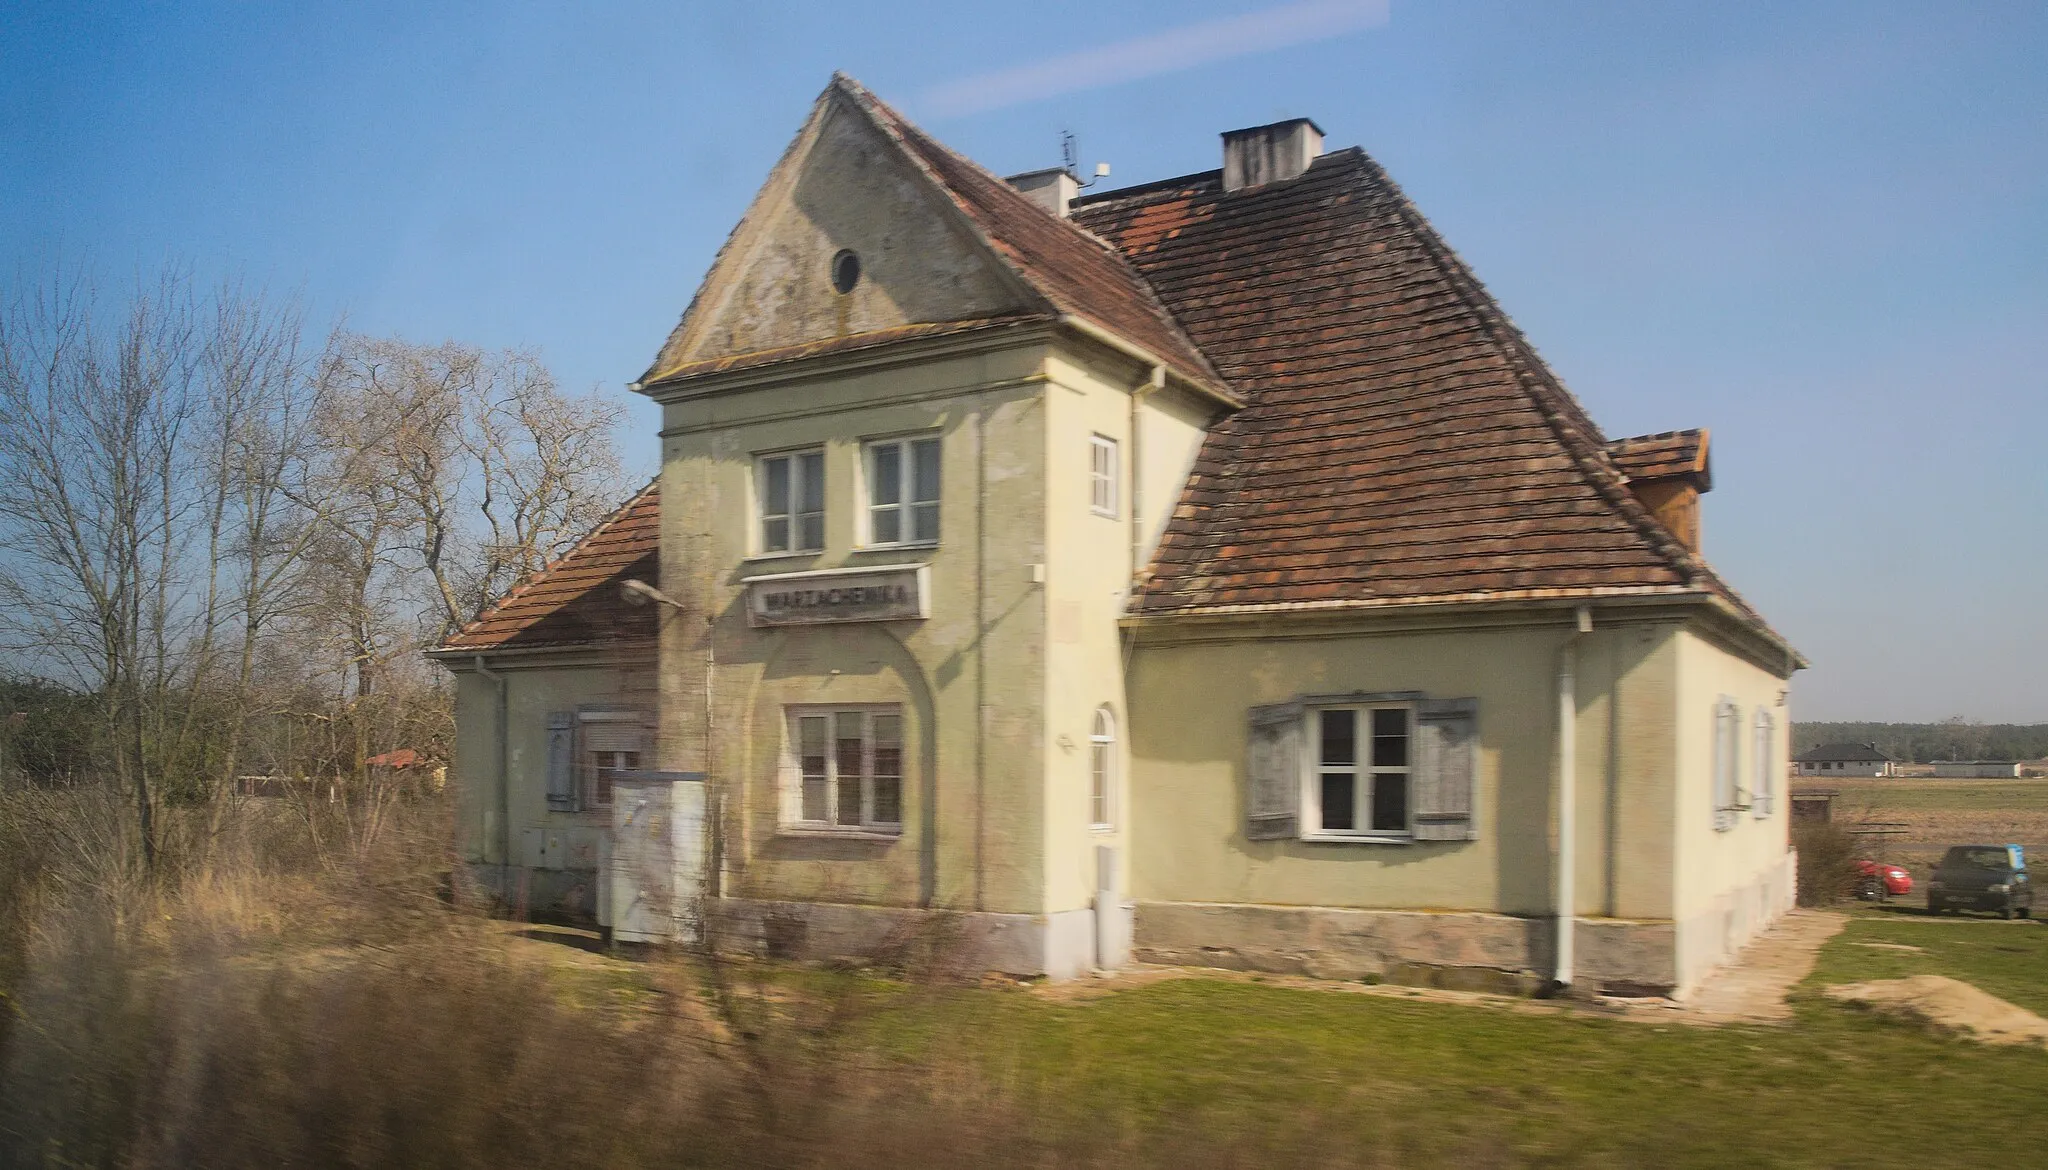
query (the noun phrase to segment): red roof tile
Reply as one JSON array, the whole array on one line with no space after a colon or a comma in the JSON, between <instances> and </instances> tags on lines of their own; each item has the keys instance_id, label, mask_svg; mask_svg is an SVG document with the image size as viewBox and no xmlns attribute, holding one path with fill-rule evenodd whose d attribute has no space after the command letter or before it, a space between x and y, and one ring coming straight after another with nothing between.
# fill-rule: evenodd
<instances>
[{"instance_id":1,"label":"red roof tile","mask_svg":"<svg viewBox=\"0 0 2048 1170\"><path fill-rule=\"evenodd\" d=\"M479 652L505 649L587 645L605 641L651 639L657 630L651 607L626 605L616 585L634 577L658 585L659 561L659 480L645 487L554 562L498 600L439 648L437 653Z\"/></svg>"},{"instance_id":2,"label":"red roof tile","mask_svg":"<svg viewBox=\"0 0 2048 1170\"><path fill-rule=\"evenodd\" d=\"M1213 429L1159 549L1137 607L1152 613L1306 602L1367 601L1503 591L1687 587L1702 568L1629 495L1604 453L1605 439L1445 244L1363 151L1325 155L1300 179L1225 194L1217 172L1081 201L1076 220L1121 246L1248 406Z\"/></svg>"}]
</instances>

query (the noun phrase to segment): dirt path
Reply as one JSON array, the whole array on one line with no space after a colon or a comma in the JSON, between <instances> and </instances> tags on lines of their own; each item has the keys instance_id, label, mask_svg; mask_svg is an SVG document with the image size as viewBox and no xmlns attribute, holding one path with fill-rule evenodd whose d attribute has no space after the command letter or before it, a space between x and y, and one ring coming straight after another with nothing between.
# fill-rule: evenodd
<instances>
[{"instance_id":1,"label":"dirt path","mask_svg":"<svg viewBox=\"0 0 2048 1170\"><path fill-rule=\"evenodd\" d=\"M1813 971L1820 948L1843 929L1849 918L1843 914L1796 908L1742 950L1730 964L1712 973L1669 1014L1704 1023L1780 1023L1790 1021L1792 1013L1785 999L1789 991Z\"/></svg>"}]
</instances>

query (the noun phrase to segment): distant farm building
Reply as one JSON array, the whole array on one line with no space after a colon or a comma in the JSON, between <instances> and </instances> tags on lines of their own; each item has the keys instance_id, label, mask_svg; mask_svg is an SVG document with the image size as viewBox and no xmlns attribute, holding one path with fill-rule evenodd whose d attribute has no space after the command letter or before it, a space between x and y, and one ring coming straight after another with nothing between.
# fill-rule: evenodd
<instances>
[{"instance_id":1,"label":"distant farm building","mask_svg":"<svg viewBox=\"0 0 2048 1170\"><path fill-rule=\"evenodd\" d=\"M1889 777L1899 774L1896 761L1871 743L1839 743L1820 745L1796 756L1794 762L1797 776L1826 776Z\"/></svg>"},{"instance_id":2,"label":"distant farm building","mask_svg":"<svg viewBox=\"0 0 2048 1170\"><path fill-rule=\"evenodd\" d=\"M2018 778L2021 774L2021 764L2013 761L1934 761L1931 766L1933 776L1939 778Z\"/></svg>"}]
</instances>

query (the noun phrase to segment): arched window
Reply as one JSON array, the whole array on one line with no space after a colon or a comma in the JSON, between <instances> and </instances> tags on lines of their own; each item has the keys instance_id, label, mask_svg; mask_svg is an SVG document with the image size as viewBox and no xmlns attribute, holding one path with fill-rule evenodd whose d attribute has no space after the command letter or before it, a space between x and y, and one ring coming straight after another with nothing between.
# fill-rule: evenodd
<instances>
[{"instance_id":1,"label":"arched window","mask_svg":"<svg viewBox=\"0 0 2048 1170\"><path fill-rule=\"evenodd\" d=\"M1099 829L1112 827L1114 823L1115 759L1115 728L1114 717L1109 708L1105 706L1096 710L1090 737L1091 798L1090 813L1092 826Z\"/></svg>"}]
</instances>

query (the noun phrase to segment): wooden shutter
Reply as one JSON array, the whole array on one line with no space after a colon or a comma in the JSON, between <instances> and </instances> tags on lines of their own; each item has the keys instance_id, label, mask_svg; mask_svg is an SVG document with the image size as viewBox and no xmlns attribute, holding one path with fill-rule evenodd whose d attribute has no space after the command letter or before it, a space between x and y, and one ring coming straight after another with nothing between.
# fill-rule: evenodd
<instances>
[{"instance_id":1,"label":"wooden shutter","mask_svg":"<svg viewBox=\"0 0 2048 1170\"><path fill-rule=\"evenodd\" d=\"M549 714L547 724L547 760L546 791L548 808L552 811L576 811L578 807L574 765L575 755L575 717L573 712L554 712Z\"/></svg>"},{"instance_id":2,"label":"wooden shutter","mask_svg":"<svg viewBox=\"0 0 2048 1170\"><path fill-rule=\"evenodd\" d=\"M1250 713L1246 794L1246 838L1253 840L1292 839L1299 835L1303 741L1304 703L1297 701L1253 708Z\"/></svg>"},{"instance_id":3,"label":"wooden shutter","mask_svg":"<svg viewBox=\"0 0 2048 1170\"><path fill-rule=\"evenodd\" d=\"M1414 774L1414 838L1421 841L1456 841L1477 839L1475 808L1477 699L1422 700L1417 703L1417 753Z\"/></svg>"}]
</instances>

